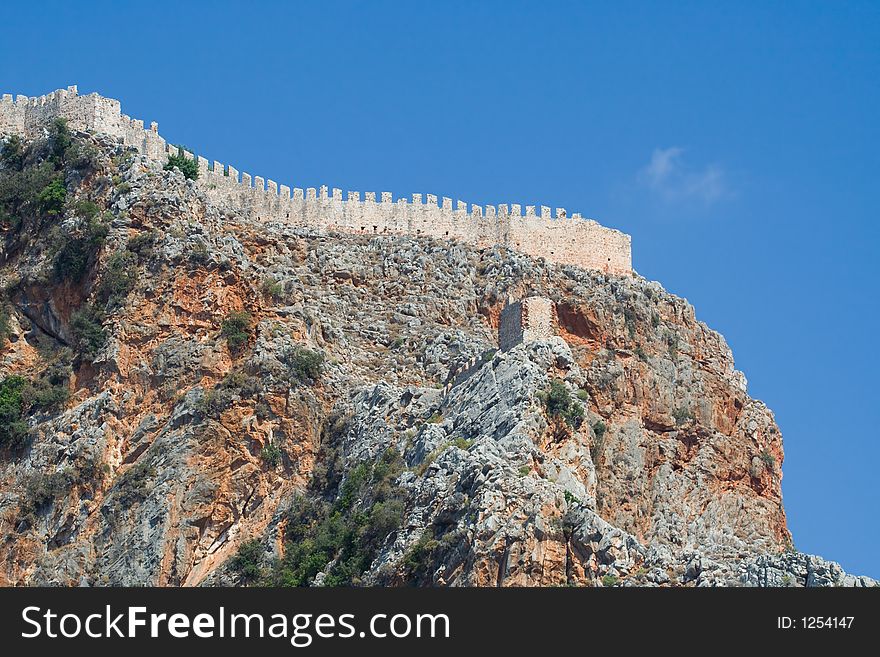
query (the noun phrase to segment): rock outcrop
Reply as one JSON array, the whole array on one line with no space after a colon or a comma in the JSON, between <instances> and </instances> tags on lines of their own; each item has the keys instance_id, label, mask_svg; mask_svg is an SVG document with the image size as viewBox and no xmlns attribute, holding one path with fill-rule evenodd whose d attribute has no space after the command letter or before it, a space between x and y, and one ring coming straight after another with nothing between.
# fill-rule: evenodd
<instances>
[{"instance_id":1,"label":"rock outcrop","mask_svg":"<svg viewBox=\"0 0 880 657\"><path fill-rule=\"evenodd\" d=\"M57 136L22 146L22 160L0 164L5 344L0 358L5 442L0 453L0 583L8 585L232 585L244 583L491 586L622 585L659 586L872 586L873 580L846 575L837 565L793 550L781 499L783 440L770 410L749 395L723 338L696 319L692 306L639 276L615 276L554 264L496 247L483 249L425 238L330 234L242 220L241 208L211 202L201 185L98 136L78 134L63 157L55 157ZM497 351L497 323L506 298L549 297L555 306L557 336ZM63 205L48 211L42 187L22 202L10 186L34 184L34 170L51 166L64 185ZM456 378L463 363L478 363Z\"/></svg>"}]
</instances>

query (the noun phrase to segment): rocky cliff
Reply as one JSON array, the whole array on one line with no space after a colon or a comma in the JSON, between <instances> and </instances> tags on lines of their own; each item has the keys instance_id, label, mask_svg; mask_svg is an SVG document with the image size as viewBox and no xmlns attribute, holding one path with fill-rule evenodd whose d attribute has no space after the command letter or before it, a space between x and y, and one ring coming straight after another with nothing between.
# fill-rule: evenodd
<instances>
[{"instance_id":1,"label":"rocky cliff","mask_svg":"<svg viewBox=\"0 0 880 657\"><path fill-rule=\"evenodd\" d=\"M328 234L242 220L242 208L210 202L205 185L96 135L72 134L59 123L36 141L5 140L0 167L0 224L3 228L0 381L0 583L7 585L585 585L875 585L793 548L781 500L782 438L769 409L751 397L723 338L695 319L693 307L640 277L617 277L544 262L499 247L482 249L429 239ZM558 336L497 352L497 324L506 298L541 295L554 302Z\"/></svg>"}]
</instances>

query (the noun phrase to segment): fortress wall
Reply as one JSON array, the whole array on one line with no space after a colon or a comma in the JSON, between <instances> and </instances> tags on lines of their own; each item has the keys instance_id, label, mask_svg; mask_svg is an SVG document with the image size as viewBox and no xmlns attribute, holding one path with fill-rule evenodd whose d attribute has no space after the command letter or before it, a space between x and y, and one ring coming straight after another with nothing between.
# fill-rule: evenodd
<instances>
[{"instance_id":1,"label":"fortress wall","mask_svg":"<svg viewBox=\"0 0 880 657\"><path fill-rule=\"evenodd\" d=\"M445 197L439 199L433 194L413 194L411 200L401 198L394 200L390 192L347 192L345 200L341 189L292 188L239 171L233 167L183 151L184 156L197 162L200 174L199 183L209 196L240 210L255 221L278 221L300 226L347 233L378 234L409 234L464 241L482 248L501 245L560 264L569 264L616 274L631 274L631 237L576 214L569 218L565 210L558 207L553 218L550 207L522 206L518 204L481 207ZM55 117L64 117L72 129L110 135L149 158L163 162L179 151L160 136L155 122L145 129L144 122L122 114L119 101L94 94L80 96L75 86L36 98L3 96L0 102L0 133L16 133L31 138L40 137Z\"/></svg>"},{"instance_id":2,"label":"fortress wall","mask_svg":"<svg viewBox=\"0 0 880 657\"><path fill-rule=\"evenodd\" d=\"M0 133L15 133L30 138L40 137L55 118L64 118L72 130L97 132L115 137L126 146L133 147L145 155L154 159L165 158L165 142L158 133L158 124L154 123L146 130L142 120L133 119L121 112L121 106L118 100L105 98L97 94L79 95L75 85L40 97L32 97L4 95L0 105Z\"/></svg>"}]
</instances>

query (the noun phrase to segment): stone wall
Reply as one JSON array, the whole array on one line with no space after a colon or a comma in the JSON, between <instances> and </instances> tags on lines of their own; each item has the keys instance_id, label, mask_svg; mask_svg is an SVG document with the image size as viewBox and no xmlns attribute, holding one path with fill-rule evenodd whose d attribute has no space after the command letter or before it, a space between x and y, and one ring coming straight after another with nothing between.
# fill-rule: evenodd
<instances>
[{"instance_id":1,"label":"stone wall","mask_svg":"<svg viewBox=\"0 0 880 657\"><path fill-rule=\"evenodd\" d=\"M341 189L294 188L239 171L233 167L185 152L185 156L198 162L200 186L214 199L228 203L256 221L278 221L331 231L377 234L408 234L460 240L479 246L503 245L552 262L628 275L632 273L630 236L599 224L576 213L571 216L562 208L526 206L515 204L484 207L433 195L412 194L411 199L393 198L391 193L347 192L345 200ZM0 102L0 133L16 133L33 138L41 135L50 120L63 116L74 129L108 134L153 159L165 161L169 154L179 152L159 136L156 122L145 130L143 122L122 114L119 101L92 94L81 97L75 86L36 98L4 96Z\"/></svg>"},{"instance_id":2,"label":"stone wall","mask_svg":"<svg viewBox=\"0 0 880 657\"><path fill-rule=\"evenodd\" d=\"M554 335L553 323L554 317L554 306L549 299L542 297L528 297L518 301L509 301L502 310L499 321L498 333L499 349L508 350L519 344L547 338Z\"/></svg>"}]
</instances>

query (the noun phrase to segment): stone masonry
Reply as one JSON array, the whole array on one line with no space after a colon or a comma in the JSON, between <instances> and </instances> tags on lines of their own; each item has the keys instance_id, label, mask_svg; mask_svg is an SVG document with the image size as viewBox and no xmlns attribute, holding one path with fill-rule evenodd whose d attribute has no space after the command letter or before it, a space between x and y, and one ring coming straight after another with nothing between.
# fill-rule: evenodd
<instances>
[{"instance_id":1,"label":"stone masonry","mask_svg":"<svg viewBox=\"0 0 880 657\"><path fill-rule=\"evenodd\" d=\"M159 136L156 122L145 128L143 122L121 113L121 102L95 94L80 96L75 85L40 97L3 95L0 105L0 134L18 134L29 138L40 137L49 122L57 117L65 118L72 129L110 135L149 158L164 162L170 154L180 153L198 162L200 187L215 201L227 202L255 221L279 221L294 225L347 233L424 235L442 239L457 239L483 248L499 244L554 263L573 265L617 275L631 275L631 237L621 232L605 227L576 213L569 217L564 208L539 207L516 204L482 207L457 200L454 208L451 198L413 193L411 202L404 198L394 200L390 192L377 193L349 191L344 201L341 188L294 188L239 171L233 167L179 150Z\"/></svg>"},{"instance_id":2,"label":"stone masonry","mask_svg":"<svg viewBox=\"0 0 880 657\"><path fill-rule=\"evenodd\" d=\"M548 298L533 296L515 302L510 299L501 312L498 330L499 347L502 351L510 349L521 343L525 343L550 337L554 335L553 324L554 308L553 304Z\"/></svg>"}]
</instances>

